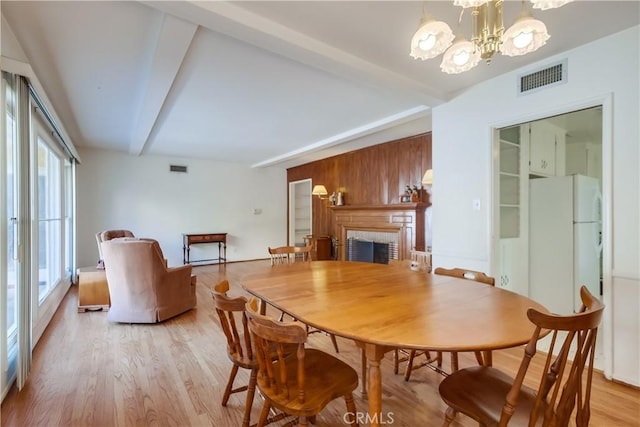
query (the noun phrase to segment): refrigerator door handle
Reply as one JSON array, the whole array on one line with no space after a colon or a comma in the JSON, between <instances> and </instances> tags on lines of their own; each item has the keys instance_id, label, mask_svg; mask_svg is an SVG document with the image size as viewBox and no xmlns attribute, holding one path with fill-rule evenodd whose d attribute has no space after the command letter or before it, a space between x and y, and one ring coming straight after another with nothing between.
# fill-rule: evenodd
<instances>
[{"instance_id":1,"label":"refrigerator door handle","mask_svg":"<svg viewBox=\"0 0 640 427\"><path fill-rule=\"evenodd\" d=\"M602 195L599 191L595 193L595 195L593 199L593 212L595 212L596 213L595 220L600 223L602 222L602 206L603 204Z\"/></svg>"},{"instance_id":2,"label":"refrigerator door handle","mask_svg":"<svg viewBox=\"0 0 640 427\"><path fill-rule=\"evenodd\" d=\"M602 233L599 229L598 231L597 242L598 242L597 249L597 254L600 256L602 254L603 248Z\"/></svg>"}]
</instances>

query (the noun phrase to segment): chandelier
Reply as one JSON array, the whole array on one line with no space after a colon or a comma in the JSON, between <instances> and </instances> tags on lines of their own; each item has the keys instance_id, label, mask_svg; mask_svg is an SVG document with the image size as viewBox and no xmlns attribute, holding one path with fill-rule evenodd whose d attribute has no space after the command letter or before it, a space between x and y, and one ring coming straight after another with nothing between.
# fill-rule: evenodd
<instances>
[{"instance_id":1,"label":"chandelier","mask_svg":"<svg viewBox=\"0 0 640 427\"><path fill-rule=\"evenodd\" d=\"M444 52L440 67L443 72L450 74L457 74L473 68L483 59L488 63L498 51L507 56L518 56L532 52L543 46L550 37L543 22L534 18L522 0L522 10L514 24L505 31L503 23L503 0L454 0L454 5L462 8L458 24L460 25L465 9L471 8L472 30L472 37L469 42L460 32L455 38L450 27L444 22L438 21L424 12L419 28L412 38L410 55L414 58L424 60L436 57ZM573 0L531 0L534 8L544 10L561 6Z\"/></svg>"}]
</instances>

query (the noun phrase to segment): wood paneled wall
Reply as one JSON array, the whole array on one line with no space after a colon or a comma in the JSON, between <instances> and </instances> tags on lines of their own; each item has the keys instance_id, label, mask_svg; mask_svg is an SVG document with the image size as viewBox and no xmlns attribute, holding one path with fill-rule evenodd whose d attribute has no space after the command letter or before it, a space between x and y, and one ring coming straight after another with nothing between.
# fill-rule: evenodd
<instances>
[{"instance_id":1,"label":"wood paneled wall","mask_svg":"<svg viewBox=\"0 0 640 427\"><path fill-rule=\"evenodd\" d=\"M432 168L432 139L430 132L365 148L298 166L287 170L287 182L311 178L313 185L323 184L329 193L340 191L344 192L344 204L349 205L383 205L399 203L406 186L415 184L420 187L425 170ZM323 200L313 197L313 212L312 225L314 234L333 234L332 213L327 199ZM426 201L426 192L423 192L423 200Z\"/></svg>"}]
</instances>

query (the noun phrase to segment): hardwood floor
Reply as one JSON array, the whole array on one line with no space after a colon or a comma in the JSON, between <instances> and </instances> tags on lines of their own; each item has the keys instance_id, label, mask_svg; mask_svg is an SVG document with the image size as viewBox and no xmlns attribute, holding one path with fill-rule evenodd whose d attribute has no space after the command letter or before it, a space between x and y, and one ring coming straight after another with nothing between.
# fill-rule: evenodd
<instances>
[{"instance_id":1,"label":"hardwood floor","mask_svg":"<svg viewBox=\"0 0 640 427\"><path fill-rule=\"evenodd\" d=\"M240 426L243 417L244 393L233 394L226 408L220 405L231 364L226 355L225 340L219 328L209 288L223 278L230 280L234 294L242 294L238 279L245 274L267 265L269 261L255 261L217 266L195 267L194 271L198 276L198 308L161 324L146 325L110 323L103 312L77 313L77 287L73 286L34 351L32 371L25 387L19 394L14 386L1 405L1 426ZM441 426L445 407L436 391L440 375L428 369L419 369L412 373L410 382L405 382L402 375L394 375L390 352L383 361L383 415L388 426ZM592 409L591 426L638 426L640 418L640 391L605 380L598 372L594 379L591 402ZM330 404L317 418L317 426L343 426L344 402L339 399ZM513 373L520 362L522 349L494 352L494 365ZM361 354L352 342L338 337L339 356L359 370ZM329 336L314 334L309 337L310 346L335 354ZM365 412L369 404L357 390L355 397L358 410ZM256 393L251 422L257 421L262 400ZM459 415L453 426L475 426L472 421ZM474 364L473 355L460 354L460 366ZM248 380L248 373L239 371L236 385ZM532 370L542 369L534 357Z\"/></svg>"}]
</instances>

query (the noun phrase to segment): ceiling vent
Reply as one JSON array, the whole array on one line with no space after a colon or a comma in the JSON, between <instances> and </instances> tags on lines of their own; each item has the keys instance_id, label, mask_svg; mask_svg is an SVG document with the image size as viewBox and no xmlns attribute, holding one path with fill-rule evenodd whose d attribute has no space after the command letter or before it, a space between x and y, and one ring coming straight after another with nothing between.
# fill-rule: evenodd
<instances>
[{"instance_id":1,"label":"ceiling vent","mask_svg":"<svg viewBox=\"0 0 640 427\"><path fill-rule=\"evenodd\" d=\"M170 165L170 171L172 172L176 172L187 173L187 166L175 165Z\"/></svg>"},{"instance_id":2,"label":"ceiling vent","mask_svg":"<svg viewBox=\"0 0 640 427\"><path fill-rule=\"evenodd\" d=\"M561 62L545 68L525 75L521 75L518 80L518 94L521 95L533 93L544 88L548 88L557 85L567 83L567 59Z\"/></svg>"}]
</instances>

